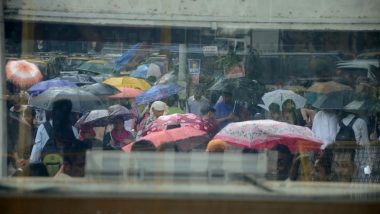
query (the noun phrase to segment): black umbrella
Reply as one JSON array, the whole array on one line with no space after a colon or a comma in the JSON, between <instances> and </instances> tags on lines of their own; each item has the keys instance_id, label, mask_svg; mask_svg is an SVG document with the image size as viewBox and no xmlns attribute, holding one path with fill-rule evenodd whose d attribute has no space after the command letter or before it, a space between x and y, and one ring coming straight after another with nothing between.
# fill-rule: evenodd
<instances>
[{"instance_id":1,"label":"black umbrella","mask_svg":"<svg viewBox=\"0 0 380 214\"><path fill-rule=\"evenodd\" d=\"M96 82L90 75L84 74L78 74L76 75L66 75L55 78L57 79L66 80L74 83L78 85L79 86L91 84L97 83Z\"/></svg>"},{"instance_id":2,"label":"black umbrella","mask_svg":"<svg viewBox=\"0 0 380 214\"><path fill-rule=\"evenodd\" d=\"M245 101L251 102L254 98L258 99L265 91L265 87L255 80L252 80L248 78L244 77L240 78L238 78L228 79L224 78L220 79L212 86L208 89L208 90L216 92L222 92L223 90L227 90L231 92L233 96L236 100Z\"/></svg>"},{"instance_id":3,"label":"black umbrella","mask_svg":"<svg viewBox=\"0 0 380 214\"><path fill-rule=\"evenodd\" d=\"M61 87L59 88L50 88L39 95L35 97L31 98L30 103L31 106L46 110L52 110L53 103L58 100L69 99L72 103L72 111L75 112L84 113L96 109L100 109L104 108L104 103L97 97L89 92L82 90L84 89L69 87Z\"/></svg>"},{"instance_id":4,"label":"black umbrella","mask_svg":"<svg viewBox=\"0 0 380 214\"><path fill-rule=\"evenodd\" d=\"M94 83L96 84L86 85L81 87L82 89L91 93L97 96L105 96L112 95L122 92L117 89L117 88L107 84L101 83Z\"/></svg>"},{"instance_id":5,"label":"black umbrella","mask_svg":"<svg viewBox=\"0 0 380 214\"><path fill-rule=\"evenodd\" d=\"M334 110L340 109L344 109L344 108L352 99L352 93L350 92L345 92L341 91L343 92L333 92L326 94L320 95L317 99L313 104L312 106L319 109L336 109Z\"/></svg>"}]
</instances>

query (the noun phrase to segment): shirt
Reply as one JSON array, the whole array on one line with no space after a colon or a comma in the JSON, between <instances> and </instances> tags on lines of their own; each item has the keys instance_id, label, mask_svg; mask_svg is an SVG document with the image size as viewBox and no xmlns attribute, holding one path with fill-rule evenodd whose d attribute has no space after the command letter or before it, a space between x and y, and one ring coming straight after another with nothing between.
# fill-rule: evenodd
<instances>
[{"instance_id":1,"label":"shirt","mask_svg":"<svg viewBox=\"0 0 380 214\"><path fill-rule=\"evenodd\" d=\"M355 122L353 123L352 128L354 132L356 141L357 144L362 145L369 145L369 139L368 135L367 126L366 122L362 119L360 118L356 118ZM355 115L351 114L349 115L343 119L342 118L342 123L347 126L348 126L351 121L355 118ZM337 127L338 131L338 133L340 128L338 123Z\"/></svg>"},{"instance_id":2,"label":"shirt","mask_svg":"<svg viewBox=\"0 0 380 214\"><path fill-rule=\"evenodd\" d=\"M325 111L319 111L315 116L312 127L312 130L316 138L317 138L323 141L323 146L322 144L321 149L323 149L327 146L335 141L335 137L337 133L337 126L338 122L337 117L334 113L329 113Z\"/></svg>"},{"instance_id":3,"label":"shirt","mask_svg":"<svg viewBox=\"0 0 380 214\"><path fill-rule=\"evenodd\" d=\"M208 99L202 96L200 100L197 100L193 97L195 96L192 96L188 98L187 105L187 111L188 113L192 113L198 115L198 116L202 116L201 111L201 109L206 108L210 106L210 103Z\"/></svg>"},{"instance_id":4,"label":"shirt","mask_svg":"<svg viewBox=\"0 0 380 214\"><path fill-rule=\"evenodd\" d=\"M44 125L45 124L41 124L38 128L35 140L30 157L29 163L36 163L41 162L41 153L44 147L49 139L49 137ZM73 132L76 139L79 139L79 135L78 130L74 127L72 127ZM52 125L52 121L49 121L51 125Z\"/></svg>"},{"instance_id":5,"label":"shirt","mask_svg":"<svg viewBox=\"0 0 380 214\"><path fill-rule=\"evenodd\" d=\"M234 105L232 104L227 104L224 101L216 103L214 107L216 111L215 114L215 118L218 119L226 117L233 112ZM224 128L226 125L230 123L230 121L224 121L224 122L220 124L220 128Z\"/></svg>"}]
</instances>

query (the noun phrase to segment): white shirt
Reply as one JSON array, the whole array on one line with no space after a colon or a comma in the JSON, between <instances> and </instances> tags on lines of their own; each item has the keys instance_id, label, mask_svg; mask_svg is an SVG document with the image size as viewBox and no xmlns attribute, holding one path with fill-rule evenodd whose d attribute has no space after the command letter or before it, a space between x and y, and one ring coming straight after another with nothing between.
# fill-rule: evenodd
<instances>
[{"instance_id":1,"label":"white shirt","mask_svg":"<svg viewBox=\"0 0 380 214\"><path fill-rule=\"evenodd\" d=\"M35 142L32 149L31 155L29 161L31 163L36 163L41 162L41 153L49 138L48 134L44 126L44 124L41 124L38 128L36 135ZM74 127L72 127L73 132L75 137L78 139L79 139L79 135L78 130ZM52 121L49 121L51 125L52 125Z\"/></svg>"},{"instance_id":2,"label":"white shirt","mask_svg":"<svg viewBox=\"0 0 380 214\"><path fill-rule=\"evenodd\" d=\"M366 122L362 119L361 118L357 118L353 124L352 127L353 130L355 135L356 143L360 145L369 145L369 140L367 126ZM348 126L353 119L354 119L355 115L351 114L349 115L343 119L342 118L342 123L347 126ZM338 123L337 128L338 126L338 132L340 128Z\"/></svg>"},{"instance_id":3,"label":"white shirt","mask_svg":"<svg viewBox=\"0 0 380 214\"><path fill-rule=\"evenodd\" d=\"M315 115L312 127L312 131L313 131L315 137L323 141L323 146L322 144L321 149L323 149L327 146L335 141L335 139L337 132L337 127L338 121L337 116L333 113L328 113L328 112L321 110L323 111L320 111Z\"/></svg>"},{"instance_id":4,"label":"white shirt","mask_svg":"<svg viewBox=\"0 0 380 214\"><path fill-rule=\"evenodd\" d=\"M187 111L188 113L192 113L197 115L202 116L201 111L201 109L206 108L210 106L210 103L208 99L203 96L202 96L200 100L197 100L193 97L195 96L192 96L188 98L187 103Z\"/></svg>"}]
</instances>

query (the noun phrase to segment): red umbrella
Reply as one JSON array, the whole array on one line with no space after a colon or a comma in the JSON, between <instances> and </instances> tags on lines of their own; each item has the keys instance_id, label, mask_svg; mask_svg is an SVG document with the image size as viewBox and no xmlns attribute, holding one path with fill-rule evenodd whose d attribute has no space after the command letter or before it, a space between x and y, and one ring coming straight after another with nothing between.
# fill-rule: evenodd
<instances>
[{"instance_id":1,"label":"red umbrella","mask_svg":"<svg viewBox=\"0 0 380 214\"><path fill-rule=\"evenodd\" d=\"M200 130L208 132L212 130L214 130L213 124L209 123L208 121L204 120L199 116L194 114L188 113L186 114L173 114L165 116L162 116L157 119L151 123L143 130L142 135L143 136L144 136L153 132L157 132L159 131L166 130L168 127L177 125L180 127L191 127Z\"/></svg>"},{"instance_id":2,"label":"red umbrella","mask_svg":"<svg viewBox=\"0 0 380 214\"><path fill-rule=\"evenodd\" d=\"M150 141L157 147L165 143L169 143L174 142L178 147L179 151L190 151L195 148L197 148L203 145L206 146L210 139L208 135L205 131L198 130L190 127L182 127L180 128L172 129L156 132L149 134L144 137L138 140L146 140ZM124 152L130 152L133 144L130 144L122 148Z\"/></svg>"},{"instance_id":3,"label":"red umbrella","mask_svg":"<svg viewBox=\"0 0 380 214\"><path fill-rule=\"evenodd\" d=\"M27 87L32 85L42 80L42 75L39 69L36 65L25 60L12 60L7 63L6 68L6 79L22 87Z\"/></svg>"},{"instance_id":4,"label":"red umbrella","mask_svg":"<svg viewBox=\"0 0 380 214\"><path fill-rule=\"evenodd\" d=\"M143 94L143 90L132 88L128 88L120 87L122 88L118 88L121 92L117 94L110 96L108 97L113 98L133 98L141 94L142 92Z\"/></svg>"},{"instance_id":5,"label":"red umbrella","mask_svg":"<svg viewBox=\"0 0 380 214\"><path fill-rule=\"evenodd\" d=\"M226 142L226 143L240 147L259 149L269 149L278 144L283 144L289 147L290 151L294 152L307 151L320 151L320 148L323 143L318 139L314 138L311 130L305 127L293 125L287 123L270 120L257 120L253 121L248 121L235 123L231 123L222 129L213 139L220 139Z\"/></svg>"}]
</instances>

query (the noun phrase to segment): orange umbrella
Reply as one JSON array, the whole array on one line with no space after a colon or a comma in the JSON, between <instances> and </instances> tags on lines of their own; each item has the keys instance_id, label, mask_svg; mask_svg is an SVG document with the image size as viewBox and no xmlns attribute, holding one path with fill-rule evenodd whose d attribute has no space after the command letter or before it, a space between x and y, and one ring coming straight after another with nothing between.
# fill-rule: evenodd
<instances>
[{"instance_id":1,"label":"orange umbrella","mask_svg":"<svg viewBox=\"0 0 380 214\"><path fill-rule=\"evenodd\" d=\"M165 143L169 143L174 142L178 147L179 151L190 151L195 148L197 148L203 145L205 146L208 142L210 138L207 132L195 129L191 127L179 127L181 128L176 128L152 133L147 135L139 140L144 140L151 141L157 148L161 145ZM121 149L126 152L130 152L131 148L133 144L129 144Z\"/></svg>"},{"instance_id":2,"label":"orange umbrella","mask_svg":"<svg viewBox=\"0 0 380 214\"><path fill-rule=\"evenodd\" d=\"M36 65L25 60L12 60L7 63L6 68L6 79L22 87L27 87L32 85L42 80L42 75L39 69Z\"/></svg>"},{"instance_id":3,"label":"orange umbrella","mask_svg":"<svg viewBox=\"0 0 380 214\"><path fill-rule=\"evenodd\" d=\"M143 94L143 91L139 89L131 88L130 88L121 87L117 89L121 91L121 92L117 94L110 96L108 97L113 98L133 98L141 94L142 92Z\"/></svg>"}]
</instances>

